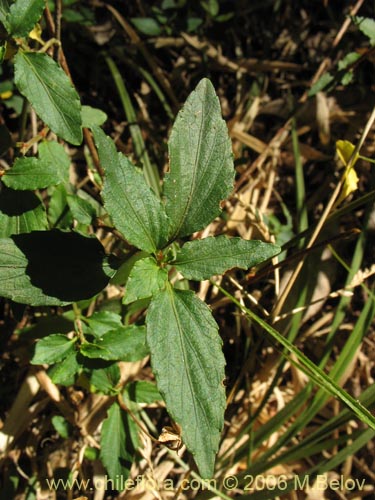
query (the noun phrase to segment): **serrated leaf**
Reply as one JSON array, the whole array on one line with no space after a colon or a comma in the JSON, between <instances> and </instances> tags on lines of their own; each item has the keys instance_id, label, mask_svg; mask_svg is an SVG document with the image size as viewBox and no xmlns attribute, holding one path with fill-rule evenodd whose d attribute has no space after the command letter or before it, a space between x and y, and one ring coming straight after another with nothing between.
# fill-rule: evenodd
<instances>
[{"instance_id":1,"label":"serrated leaf","mask_svg":"<svg viewBox=\"0 0 375 500\"><path fill-rule=\"evenodd\" d=\"M78 94L72 85L68 77L62 69L51 57L44 53L26 52L19 50L15 57L15 83L21 93L28 99L38 115L48 126L54 132L60 137L74 145L79 145L82 141L81 112L81 106Z\"/></svg>"},{"instance_id":2,"label":"serrated leaf","mask_svg":"<svg viewBox=\"0 0 375 500\"><path fill-rule=\"evenodd\" d=\"M113 220L117 229L123 234L128 241L139 248L148 252L154 252L165 245L167 238L167 219L163 205L146 183L142 173L138 171L126 157L117 153L113 142L99 127L93 127L92 129L100 160L105 170L105 177L104 188L102 193L106 209Z\"/></svg>"},{"instance_id":3,"label":"serrated leaf","mask_svg":"<svg viewBox=\"0 0 375 500\"><path fill-rule=\"evenodd\" d=\"M158 388L166 403L168 411L175 422L181 426L183 440L187 447L193 454L202 478L207 478L213 475L215 458L224 421L225 393L223 384L225 360L221 348L221 340L218 334L218 327L208 307L191 291L175 290L169 285L165 290L158 293L151 302L147 315L147 340L150 348L152 368L156 377Z\"/></svg>"},{"instance_id":4,"label":"serrated leaf","mask_svg":"<svg viewBox=\"0 0 375 500\"><path fill-rule=\"evenodd\" d=\"M136 261L130 273L127 283L123 303L128 304L137 300L150 297L165 286L168 277L168 273L166 269L161 269L153 258L147 258Z\"/></svg>"},{"instance_id":5,"label":"serrated leaf","mask_svg":"<svg viewBox=\"0 0 375 500\"><path fill-rule=\"evenodd\" d=\"M33 364L52 364L61 361L74 351L74 345L77 339L75 338L69 339L66 335L60 334L53 334L38 341L35 346L35 352L33 357L30 362Z\"/></svg>"},{"instance_id":6,"label":"serrated leaf","mask_svg":"<svg viewBox=\"0 0 375 500\"><path fill-rule=\"evenodd\" d=\"M88 238L74 232L68 233L55 230L51 231L36 231L0 239L0 274L1 296L12 299L17 302L33 305L61 305L92 297L105 287L114 271L105 256L103 247L96 238Z\"/></svg>"},{"instance_id":7,"label":"serrated leaf","mask_svg":"<svg viewBox=\"0 0 375 500\"><path fill-rule=\"evenodd\" d=\"M103 423L101 433L101 446L100 457L107 470L109 476L114 482L120 478L125 481L129 475L131 466L134 458L135 450L138 446L137 431L136 425L130 417L121 409L116 402L108 409L108 416ZM122 487L117 489L124 489Z\"/></svg>"},{"instance_id":8,"label":"serrated leaf","mask_svg":"<svg viewBox=\"0 0 375 500\"><path fill-rule=\"evenodd\" d=\"M233 187L234 171L231 144L228 134L227 126L221 116L220 102L209 79L203 79L189 96L183 108L179 113L173 127L169 141L170 171L165 177L164 188L166 199L166 212L170 219L170 226L169 233L170 239L187 235L206 227L221 211L220 202L228 197Z\"/></svg>"},{"instance_id":9,"label":"serrated leaf","mask_svg":"<svg viewBox=\"0 0 375 500\"><path fill-rule=\"evenodd\" d=\"M89 325L90 331L95 337L100 338L110 331L114 330L123 326L122 321L120 315L111 311L96 311L89 318L85 318L85 322Z\"/></svg>"},{"instance_id":10,"label":"serrated leaf","mask_svg":"<svg viewBox=\"0 0 375 500\"><path fill-rule=\"evenodd\" d=\"M90 128L95 125L100 126L105 123L108 117L106 113L101 110L100 109L85 105L83 105L81 109L82 126L86 128Z\"/></svg>"},{"instance_id":11,"label":"serrated leaf","mask_svg":"<svg viewBox=\"0 0 375 500\"><path fill-rule=\"evenodd\" d=\"M10 7L8 16L7 16L5 25L8 32L14 37L26 37L41 17L45 6L45 0L16 0Z\"/></svg>"},{"instance_id":12,"label":"serrated leaf","mask_svg":"<svg viewBox=\"0 0 375 500\"><path fill-rule=\"evenodd\" d=\"M29 157L17 158L12 168L6 171L2 178L5 185L15 190L30 190L41 189L64 182L68 182L70 161L62 145L52 141L43 141L39 147L39 158Z\"/></svg>"},{"instance_id":13,"label":"serrated leaf","mask_svg":"<svg viewBox=\"0 0 375 500\"><path fill-rule=\"evenodd\" d=\"M137 361L145 357L149 352L146 342L146 331L144 326L129 325L131 326L124 326L108 332L94 343L84 343L81 347L80 353L89 358L100 359L110 361Z\"/></svg>"},{"instance_id":14,"label":"serrated leaf","mask_svg":"<svg viewBox=\"0 0 375 500\"><path fill-rule=\"evenodd\" d=\"M209 237L202 240L194 240L186 243L178 252L175 260L172 264L182 273L185 278L193 280L205 280L216 274L221 274L230 269L235 267L243 269L247 269L260 263L278 254L281 250L279 246L254 240L246 240L239 238L229 238L225 236L219 236L217 237Z\"/></svg>"},{"instance_id":15,"label":"serrated leaf","mask_svg":"<svg viewBox=\"0 0 375 500\"><path fill-rule=\"evenodd\" d=\"M0 195L0 238L5 238L15 234L26 233L37 230L43 230L47 229L48 225L46 213L43 205L39 197L34 193L27 191L16 191L6 188L2 188ZM1 263L1 255L0 258Z\"/></svg>"}]
</instances>

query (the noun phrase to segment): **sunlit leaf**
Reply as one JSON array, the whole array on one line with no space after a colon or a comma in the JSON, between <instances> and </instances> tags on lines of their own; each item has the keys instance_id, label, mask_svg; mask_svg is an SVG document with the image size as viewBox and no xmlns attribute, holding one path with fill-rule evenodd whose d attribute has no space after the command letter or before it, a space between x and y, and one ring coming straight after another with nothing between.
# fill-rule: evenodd
<instances>
[{"instance_id":1,"label":"sunlit leaf","mask_svg":"<svg viewBox=\"0 0 375 500\"><path fill-rule=\"evenodd\" d=\"M137 300L150 297L155 293L164 287L168 278L168 273L166 269L161 269L153 258L147 258L136 261L131 271L127 283L123 303L128 304Z\"/></svg>"},{"instance_id":2,"label":"sunlit leaf","mask_svg":"<svg viewBox=\"0 0 375 500\"><path fill-rule=\"evenodd\" d=\"M112 218L117 228L129 242L141 249L149 252L153 252L162 247L167 241L167 231L168 225L164 207L159 199L147 185L144 177L126 157L117 153L114 143L99 127L92 128L101 163L105 171L105 178L103 196L105 207Z\"/></svg>"},{"instance_id":3,"label":"sunlit leaf","mask_svg":"<svg viewBox=\"0 0 375 500\"><path fill-rule=\"evenodd\" d=\"M239 238L228 238L224 236L206 238L202 240L194 240L185 244L177 254L176 259L173 264L186 278L194 280L205 280L217 274L221 274L234 267L247 269L264 261L279 253L281 249L277 246L259 241L251 240L250 241Z\"/></svg>"},{"instance_id":4,"label":"sunlit leaf","mask_svg":"<svg viewBox=\"0 0 375 500\"><path fill-rule=\"evenodd\" d=\"M208 79L203 79L189 97L178 115L173 127L169 142L170 170L164 180L164 191L166 198L166 212L170 219L169 235L171 239L181 236L188 235L203 228L221 213L220 202L228 197L233 187L234 172L231 143L226 125L221 116L221 110L218 98L211 83Z\"/></svg>"},{"instance_id":5,"label":"sunlit leaf","mask_svg":"<svg viewBox=\"0 0 375 500\"><path fill-rule=\"evenodd\" d=\"M28 34L39 20L45 7L45 0L17 0L10 5L9 12L4 23L7 30L13 37L26 37Z\"/></svg>"},{"instance_id":6,"label":"sunlit leaf","mask_svg":"<svg viewBox=\"0 0 375 500\"><path fill-rule=\"evenodd\" d=\"M19 90L30 102L39 116L58 136L75 145L81 144L82 140L81 113L81 106L78 94L72 85L68 77L62 69L51 57L44 53L26 52L19 50L15 57L15 83Z\"/></svg>"}]
</instances>

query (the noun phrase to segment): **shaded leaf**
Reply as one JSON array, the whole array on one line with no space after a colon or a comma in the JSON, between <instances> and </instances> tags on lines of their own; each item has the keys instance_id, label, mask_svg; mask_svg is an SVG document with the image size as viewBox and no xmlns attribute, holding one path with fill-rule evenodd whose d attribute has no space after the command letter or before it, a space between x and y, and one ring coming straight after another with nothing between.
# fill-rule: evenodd
<instances>
[{"instance_id":1,"label":"shaded leaf","mask_svg":"<svg viewBox=\"0 0 375 500\"><path fill-rule=\"evenodd\" d=\"M88 201L81 198L77 195L73 195L67 194L67 202L73 217L81 224L90 225L95 217L96 217L96 213L95 209Z\"/></svg>"},{"instance_id":2,"label":"shaded leaf","mask_svg":"<svg viewBox=\"0 0 375 500\"><path fill-rule=\"evenodd\" d=\"M55 230L51 231L37 231L13 236L9 238L0 239L0 273L1 293L3 297L10 298L15 301L32 305L53 305L64 304L91 297L103 289L107 284L110 277L114 272L105 256L103 247L96 238L88 238L74 232L68 233Z\"/></svg>"},{"instance_id":3,"label":"shaded leaf","mask_svg":"<svg viewBox=\"0 0 375 500\"><path fill-rule=\"evenodd\" d=\"M129 276L126 287L125 295L123 300L124 304L128 304L137 300L150 297L165 286L168 277L168 273L166 269L161 269L153 258L146 258L137 261L134 265Z\"/></svg>"},{"instance_id":4,"label":"shaded leaf","mask_svg":"<svg viewBox=\"0 0 375 500\"><path fill-rule=\"evenodd\" d=\"M120 407L116 402L108 409L108 417L104 420L101 432L101 446L100 457L107 470L109 477L116 483L119 478L126 480L129 475L135 452L135 450L138 446L137 431L135 423L132 420ZM118 488L123 490L123 486Z\"/></svg>"},{"instance_id":5,"label":"shaded leaf","mask_svg":"<svg viewBox=\"0 0 375 500\"><path fill-rule=\"evenodd\" d=\"M145 357L149 351L146 342L146 334L145 327L141 326L132 325L128 326L123 326L107 333L101 338L94 343L83 343L80 351L82 355L90 358L99 359L110 361L115 361L119 360L126 361L137 361Z\"/></svg>"},{"instance_id":6,"label":"shaded leaf","mask_svg":"<svg viewBox=\"0 0 375 500\"><path fill-rule=\"evenodd\" d=\"M167 219L164 208L161 202L147 184L142 173L138 171L126 157L117 153L113 142L99 127L93 127L93 132L100 159L105 171L105 177L104 188L102 193L106 209L113 220L116 227L125 237L131 243L139 248L148 252L153 252L162 247L167 242Z\"/></svg>"},{"instance_id":7,"label":"shaded leaf","mask_svg":"<svg viewBox=\"0 0 375 500\"><path fill-rule=\"evenodd\" d=\"M48 218L50 226L51 227L62 229L70 229L73 223L73 217L71 212L68 208L68 195L67 186L64 184L60 184L55 187L49 189L50 198L48 206Z\"/></svg>"},{"instance_id":8,"label":"shaded leaf","mask_svg":"<svg viewBox=\"0 0 375 500\"><path fill-rule=\"evenodd\" d=\"M169 285L165 290L158 293L151 302L147 315L147 340L150 348L153 371L156 377L159 390L165 400L168 411L175 422L181 426L183 440L187 447L193 454L202 477L207 478L213 475L215 456L219 445L220 435L224 423L225 393L223 384L225 360L221 348L221 340L218 334L218 327L208 307L190 291L176 290Z\"/></svg>"},{"instance_id":9,"label":"shaded leaf","mask_svg":"<svg viewBox=\"0 0 375 500\"><path fill-rule=\"evenodd\" d=\"M126 385L123 395L126 401L134 402L140 404L149 404L153 403L157 401L162 401L162 398L155 384L151 382L143 380L145 381L133 381Z\"/></svg>"},{"instance_id":10,"label":"shaded leaf","mask_svg":"<svg viewBox=\"0 0 375 500\"><path fill-rule=\"evenodd\" d=\"M81 106L78 94L72 85L68 77L57 63L51 57L44 53L26 52L19 50L15 57L15 82L19 90L30 102L39 116L58 136L75 145L81 144L82 140L81 113Z\"/></svg>"},{"instance_id":11,"label":"shaded leaf","mask_svg":"<svg viewBox=\"0 0 375 500\"><path fill-rule=\"evenodd\" d=\"M280 252L280 247L260 241L252 240L251 241L238 238L228 238L224 236L206 238L202 240L195 240L186 243L178 253L176 259L173 264L187 279L198 280L205 280L216 274L221 274L234 267L245 269L256 265L274 256Z\"/></svg>"},{"instance_id":12,"label":"shaded leaf","mask_svg":"<svg viewBox=\"0 0 375 500\"><path fill-rule=\"evenodd\" d=\"M85 322L89 325L90 333L94 334L98 339L108 332L114 330L123 326L122 321L120 315L111 311L96 311L89 318L85 318Z\"/></svg>"},{"instance_id":13,"label":"shaded leaf","mask_svg":"<svg viewBox=\"0 0 375 500\"><path fill-rule=\"evenodd\" d=\"M35 353L30 362L33 364L52 364L61 361L74 351L74 345L76 342L77 338L69 339L66 335L60 334L53 334L38 341L35 346Z\"/></svg>"},{"instance_id":14,"label":"shaded leaf","mask_svg":"<svg viewBox=\"0 0 375 500\"><path fill-rule=\"evenodd\" d=\"M17 158L11 169L7 170L2 178L3 182L9 187L16 190L28 190L41 189L64 182L68 182L69 172L70 160L61 144L51 141L43 141L39 147L39 158L29 157Z\"/></svg>"},{"instance_id":15,"label":"shaded leaf","mask_svg":"<svg viewBox=\"0 0 375 500\"><path fill-rule=\"evenodd\" d=\"M39 20L45 7L45 0L17 0L10 5L9 13L6 18L5 25L8 32L14 37L26 37Z\"/></svg>"},{"instance_id":16,"label":"shaded leaf","mask_svg":"<svg viewBox=\"0 0 375 500\"><path fill-rule=\"evenodd\" d=\"M104 368L97 368L92 371L90 378L90 382L93 387L98 391L108 395L116 394L117 390L116 387L120 379L120 371L118 365L114 363Z\"/></svg>"},{"instance_id":17,"label":"shaded leaf","mask_svg":"<svg viewBox=\"0 0 375 500\"><path fill-rule=\"evenodd\" d=\"M35 194L29 191L16 191L6 188L2 188L0 194L0 238L5 238L14 234L27 233L33 231L47 229L48 225L46 213L43 205L39 197ZM1 263L1 255L0 260Z\"/></svg>"},{"instance_id":18,"label":"shaded leaf","mask_svg":"<svg viewBox=\"0 0 375 500\"><path fill-rule=\"evenodd\" d=\"M159 36L162 32L161 28L158 22L154 18L146 17L132 17L131 21L138 31L146 35L151 36Z\"/></svg>"},{"instance_id":19,"label":"shaded leaf","mask_svg":"<svg viewBox=\"0 0 375 500\"><path fill-rule=\"evenodd\" d=\"M48 370L48 374L51 379L54 383L66 386L70 386L74 384L76 379L77 374L81 371L82 365L78 362L77 355L77 351L74 350L73 352L69 352L67 356L60 362L54 365Z\"/></svg>"},{"instance_id":20,"label":"shaded leaf","mask_svg":"<svg viewBox=\"0 0 375 500\"><path fill-rule=\"evenodd\" d=\"M234 171L231 144L228 134L227 127L221 116L220 102L209 79L203 79L189 96L183 108L179 113L173 127L169 141L170 171L165 177L164 188L166 199L166 212L170 219L170 226L169 233L170 239L190 234L203 228L221 213L220 202L228 197L233 187Z\"/></svg>"}]
</instances>

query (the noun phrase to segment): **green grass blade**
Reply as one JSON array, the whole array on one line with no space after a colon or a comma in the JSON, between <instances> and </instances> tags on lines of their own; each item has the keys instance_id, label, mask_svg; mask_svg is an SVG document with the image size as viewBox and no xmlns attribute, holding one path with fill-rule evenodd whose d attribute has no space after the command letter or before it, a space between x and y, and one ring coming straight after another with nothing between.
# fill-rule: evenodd
<instances>
[{"instance_id":1,"label":"green grass blade","mask_svg":"<svg viewBox=\"0 0 375 500\"><path fill-rule=\"evenodd\" d=\"M341 388L327 375L288 340L251 310L244 306L229 293L220 286L214 285L227 297L235 304L251 319L261 326L270 336L284 347L290 354L294 354L298 361L297 362L293 359L289 357L289 361L299 368L303 372L322 389L326 391L332 396L336 397L344 403L356 414L359 419L375 431L375 417L356 400L349 395L346 391Z\"/></svg>"},{"instance_id":2,"label":"green grass blade","mask_svg":"<svg viewBox=\"0 0 375 500\"><path fill-rule=\"evenodd\" d=\"M125 115L129 123L129 127L134 145L136 155L143 167L143 173L148 184L156 194L160 195L161 191L160 180L158 170L155 165L151 162L147 152L140 128L137 123L137 119L135 111L128 92L120 73L115 63L111 57L104 52L104 57L113 78L121 100Z\"/></svg>"}]
</instances>

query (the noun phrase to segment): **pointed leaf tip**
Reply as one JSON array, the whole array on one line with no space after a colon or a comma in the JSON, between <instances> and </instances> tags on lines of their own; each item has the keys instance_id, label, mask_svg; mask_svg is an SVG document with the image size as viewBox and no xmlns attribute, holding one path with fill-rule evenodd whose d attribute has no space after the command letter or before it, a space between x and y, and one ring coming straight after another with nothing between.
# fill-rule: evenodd
<instances>
[{"instance_id":1,"label":"pointed leaf tip","mask_svg":"<svg viewBox=\"0 0 375 500\"><path fill-rule=\"evenodd\" d=\"M202 477L208 478L213 476L215 459L224 422L224 412L226 403L225 390L223 385L225 360L221 348L221 339L218 333L218 327L208 307L192 291L176 290L167 284L167 288L155 295L151 303L147 315L147 340L150 348L152 366L157 380L158 388L165 400L168 411L173 419L182 429L182 439L194 457Z\"/></svg>"},{"instance_id":2,"label":"pointed leaf tip","mask_svg":"<svg viewBox=\"0 0 375 500\"><path fill-rule=\"evenodd\" d=\"M220 103L211 82L206 78L201 81L190 95L178 115L173 127L169 142L170 170L165 179L164 186L164 191L166 198L166 212L170 219L169 235L171 239L188 235L205 227L221 212L220 202L228 197L233 188L234 172L232 149L227 127L221 115Z\"/></svg>"},{"instance_id":3,"label":"pointed leaf tip","mask_svg":"<svg viewBox=\"0 0 375 500\"><path fill-rule=\"evenodd\" d=\"M81 106L78 94L64 71L51 57L44 53L26 52L19 50L15 57L15 83L21 94L27 98L39 116L47 125L54 132L63 139L75 145L81 144L83 135L82 136Z\"/></svg>"}]
</instances>

